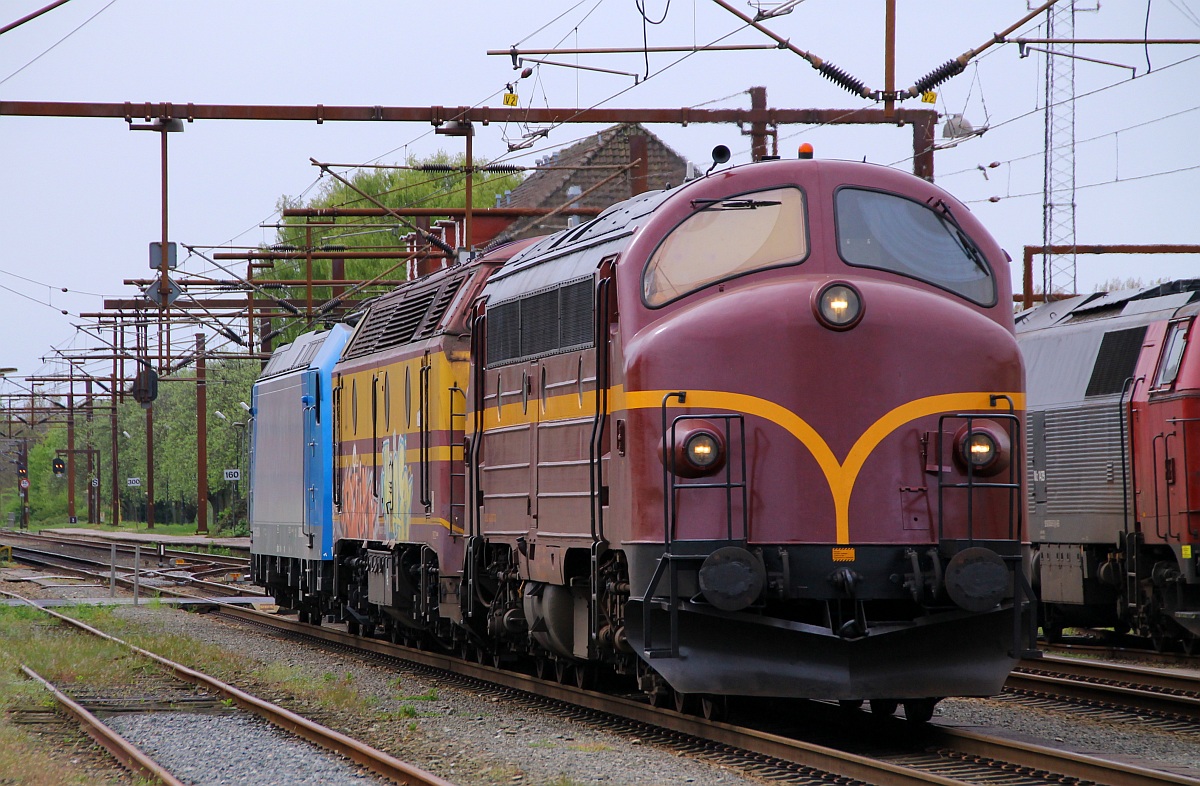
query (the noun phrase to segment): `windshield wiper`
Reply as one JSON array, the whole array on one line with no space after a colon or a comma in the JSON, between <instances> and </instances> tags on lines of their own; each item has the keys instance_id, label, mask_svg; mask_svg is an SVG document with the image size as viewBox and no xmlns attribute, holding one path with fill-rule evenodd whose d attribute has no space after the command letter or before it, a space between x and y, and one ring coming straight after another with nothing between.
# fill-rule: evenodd
<instances>
[{"instance_id":1,"label":"windshield wiper","mask_svg":"<svg viewBox=\"0 0 1200 786\"><path fill-rule=\"evenodd\" d=\"M938 209L949 224L953 227L955 240L962 250L982 272L991 275L982 254L976 246L968 237L944 200L938 199L934 206Z\"/></svg>"},{"instance_id":2,"label":"windshield wiper","mask_svg":"<svg viewBox=\"0 0 1200 786\"><path fill-rule=\"evenodd\" d=\"M727 210L750 210L764 207L781 205L780 201L746 199L693 199L691 203L693 207L701 207L706 209Z\"/></svg>"}]
</instances>

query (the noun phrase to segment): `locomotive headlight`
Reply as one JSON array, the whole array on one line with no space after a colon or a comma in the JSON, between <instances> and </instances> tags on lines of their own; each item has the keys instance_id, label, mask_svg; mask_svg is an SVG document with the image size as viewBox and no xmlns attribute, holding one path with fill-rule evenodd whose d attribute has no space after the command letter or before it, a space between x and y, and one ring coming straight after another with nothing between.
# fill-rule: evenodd
<instances>
[{"instance_id":1,"label":"locomotive headlight","mask_svg":"<svg viewBox=\"0 0 1200 786\"><path fill-rule=\"evenodd\" d=\"M709 421L697 419L684 419L679 421L664 436L659 446L660 458L669 471L680 477L696 478L714 474L724 468L726 461L726 446L721 430Z\"/></svg>"},{"instance_id":2,"label":"locomotive headlight","mask_svg":"<svg viewBox=\"0 0 1200 786\"><path fill-rule=\"evenodd\" d=\"M857 324L863 313L862 298L856 289L846 283L836 282L826 286L817 293L814 311L819 319L826 327L836 330L846 330Z\"/></svg>"},{"instance_id":3,"label":"locomotive headlight","mask_svg":"<svg viewBox=\"0 0 1200 786\"><path fill-rule=\"evenodd\" d=\"M699 468L707 469L719 459L720 453L720 447L716 437L712 434L701 430L689 436L684 447L687 459L690 463Z\"/></svg>"},{"instance_id":4,"label":"locomotive headlight","mask_svg":"<svg viewBox=\"0 0 1200 786\"><path fill-rule=\"evenodd\" d=\"M955 436L955 458L965 472L969 467L972 474L990 476L997 474L1008 467L1010 463L1010 442L1006 430L993 421L980 419L962 427Z\"/></svg>"},{"instance_id":5,"label":"locomotive headlight","mask_svg":"<svg viewBox=\"0 0 1200 786\"><path fill-rule=\"evenodd\" d=\"M983 432L974 432L967 439L965 443L965 458L975 469L985 467L995 460L996 446L990 435Z\"/></svg>"}]
</instances>

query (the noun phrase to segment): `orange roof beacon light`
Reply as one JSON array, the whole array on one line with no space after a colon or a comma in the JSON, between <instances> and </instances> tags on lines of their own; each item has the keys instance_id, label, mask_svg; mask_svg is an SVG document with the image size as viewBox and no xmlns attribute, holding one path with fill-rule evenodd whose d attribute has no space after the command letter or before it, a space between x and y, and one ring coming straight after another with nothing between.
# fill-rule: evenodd
<instances>
[{"instance_id":1,"label":"orange roof beacon light","mask_svg":"<svg viewBox=\"0 0 1200 786\"><path fill-rule=\"evenodd\" d=\"M798 155L799 160L809 160L813 158L814 152L813 146L809 143L805 142L799 146Z\"/></svg>"}]
</instances>

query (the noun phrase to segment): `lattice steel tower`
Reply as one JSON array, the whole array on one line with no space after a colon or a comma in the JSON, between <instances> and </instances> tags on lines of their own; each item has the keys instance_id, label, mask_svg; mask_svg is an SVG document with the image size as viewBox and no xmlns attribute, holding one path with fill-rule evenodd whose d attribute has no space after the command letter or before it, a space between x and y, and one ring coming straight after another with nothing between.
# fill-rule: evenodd
<instances>
[{"instance_id":1,"label":"lattice steel tower","mask_svg":"<svg viewBox=\"0 0 1200 786\"><path fill-rule=\"evenodd\" d=\"M1076 245L1075 197L1075 126L1074 43L1050 43L1046 58L1043 245ZM1057 291L1069 294L1076 293L1076 257L1072 254L1043 254L1043 291L1048 295ZM1070 41L1074 39L1076 4L1070 0L1054 4L1047 11L1047 39L1054 41Z\"/></svg>"}]
</instances>

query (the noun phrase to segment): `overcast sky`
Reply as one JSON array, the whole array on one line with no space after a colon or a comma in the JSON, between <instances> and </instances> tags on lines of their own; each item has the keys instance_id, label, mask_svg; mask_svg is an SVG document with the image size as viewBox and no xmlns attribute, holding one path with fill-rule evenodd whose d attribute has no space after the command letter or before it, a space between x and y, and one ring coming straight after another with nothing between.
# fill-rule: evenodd
<instances>
[{"instance_id":1,"label":"overcast sky","mask_svg":"<svg viewBox=\"0 0 1200 786\"><path fill-rule=\"evenodd\" d=\"M509 47L640 47L644 25L635 3L624 0L544 3L249 0L74 0L0 37L0 100L253 104L442 106L501 105L504 86L515 77L508 59L484 53ZM137 295L123 280L148 276L147 243L160 237L159 139L155 134L130 132L122 119L2 117L0 123L0 300L6 339L0 346L0 367L18 367L22 375L61 370L41 359L96 343L76 332L80 312L101 311L103 297ZM1199 46L1081 46L1077 54L1136 67L1136 79L1128 68L1077 62L1077 239L1079 243L1200 243L1194 195L1200 182ZM396 161L462 147L419 124L198 121L170 137L170 237L193 245L254 245L269 240L279 197L304 195L318 179L309 157L336 162ZM1043 60L1009 45L994 47L939 90L937 109L991 127L987 134L936 154L936 181L969 204L1014 258L1042 239ZM764 85L772 107L849 109L873 105L831 84L793 53L769 51L650 55L648 80L545 66L518 86L521 106L748 107L747 87ZM1025 0L979 2L902 0L898 4L897 82L901 88L1018 20L1029 11ZM883 0L807 0L768 26L876 89L883 86ZM1077 13L1076 37L1141 38L1147 25L1150 38L1200 38L1198 0L1104 3L1099 11ZM710 0L645 0L652 22L646 33L650 46L768 42ZM793 156L799 142L812 142L818 157L860 159L910 169L911 134L907 128L780 128L780 153ZM1086 291L1113 277L1170 278L1200 275L1200 258L1083 258L1078 263L1079 290ZM737 163L749 160L749 142L734 126L652 126L673 149L706 166L714 144L728 144ZM496 159L529 128L495 125L477 128L476 157ZM648 64L642 55L578 57L580 63L645 75ZM520 164L598 128L562 126ZM0 5L0 27L42 7L49 0L10 0ZM191 259L186 272L211 272L203 260ZM1022 29L1037 37L1044 15Z\"/></svg>"}]
</instances>

